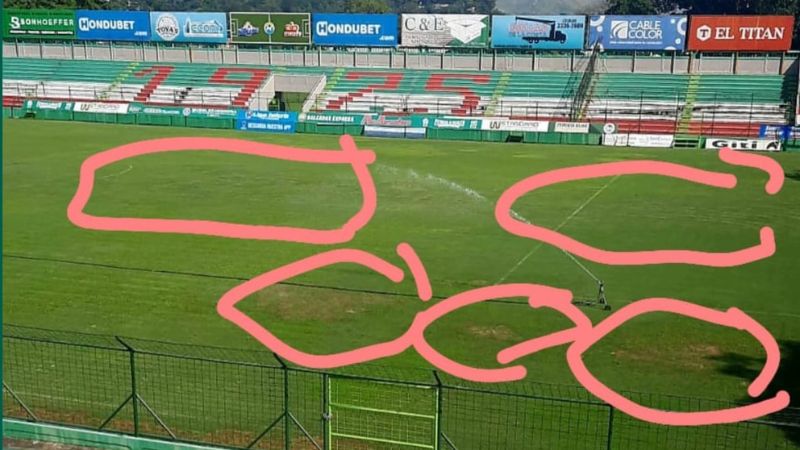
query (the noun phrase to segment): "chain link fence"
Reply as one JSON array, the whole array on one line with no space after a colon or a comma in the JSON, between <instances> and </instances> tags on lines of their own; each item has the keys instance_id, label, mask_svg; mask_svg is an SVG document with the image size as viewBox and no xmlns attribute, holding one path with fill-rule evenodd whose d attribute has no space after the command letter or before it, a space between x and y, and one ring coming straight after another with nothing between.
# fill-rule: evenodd
<instances>
[{"instance_id":1,"label":"chain link fence","mask_svg":"<svg viewBox=\"0 0 800 450\"><path fill-rule=\"evenodd\" d=\"M760 420L706 427L666 427L636 420L597 400L581 387L524 382L496 385L472 384L429 370L364 365L337 371L319 372L291 366L269 352L193 346L126 338L3 325L3 417L240 449L357 450L432 449L436 450L621 449L779 449L800 448L800 410L790 409ZM649 406L678 411L710 410L733 406L730 402L626 392L625 396Z\"/></svg>"}]
</instances>

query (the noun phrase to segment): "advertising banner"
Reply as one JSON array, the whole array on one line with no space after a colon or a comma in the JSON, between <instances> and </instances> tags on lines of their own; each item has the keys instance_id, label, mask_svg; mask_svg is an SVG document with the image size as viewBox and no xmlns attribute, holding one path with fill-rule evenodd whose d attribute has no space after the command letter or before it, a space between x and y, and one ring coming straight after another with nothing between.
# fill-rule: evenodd
<instances>
[{"instance_id":1,"label":"advertising banner","mask_svg":"<svg viewBox=\"0 0 800 450\"><path fill-rule=\"evenodd\" d=\"M222 43L227 43L227 18L224 13L198 12L185 13L181 12L150 12L151 37L153 41L162 42L189 42Z\"/></svg>"},{"instance_id":2,"label":"advertising banner","mask_svg":"<svg viewBox=\"0 0 800 450\"><path fill-rule=\"evenodd\" d=\"M422 127L396 127L374 126L368 125L364 127L364 135L371 137L403 138L406 139L423 139L426 135L426 128Z\"/></svg>"},{"instance_id":3,"label":"advertising banner","mask_svg":"<svg viewBox=\"0 0 800 450\"><path fill-rule=\"evenodd\" d=\"M584 45L586 16L512 16L496 15L492 16L491 47L498 48L563 49L582 49Z\"/></svg>"},{"instance_id":4,"label":"advertising banner","mask_svg":"<svg viewBox=\"0 0 800 450\"><path fill-rule=\"evenodd\" d=\"M315 123L319 125L331 124L332 125L363 125L365 119L363 114L330 113L314 113L310 112L299 115L299 121Z\"/></svg>"},{"instance_id":5,"label":"advertising banner","mask_svg":"<svg viewBox=\"0 0 800 450\"><path fill-rule=\"evenodd\" d=\"M777 151L781 151L782 147L782 143L780 140L760 139L739 139L717 138L707 138L705 148L708 149L720 149L728 147L735 150Z\"/></svg>"},{"instance_id":6,"label":"advertising banner","mask_svg":"<svg viewBox=\"0 0 800 450\"><path fill-rule=\"evenodd\" d=\"M54 9L50 10L35 10L3 9L3 38L10 38L66 39L75 39L75 11Z\"/></svg>"},{"instance_id":7,"label":"advertising banner","mask_svg":"<svg viewBox=\"0 0 800 450\"><path fill-rule=\"evenodd\" d=\"M281 133L294 133L296 129L298 114L294 112L268 111L251 111L239 110L236 119L236 128L245 131L255 131Z\"/></svg>"},{"instance_id":8,"label":"advertising banner","mask_svg":"<svg viewBox=\"0 0 800 450\"><path fill-rule=\"evenodd\" d=\"M789 139L790 134L793 127L789 125L779 125L761 124L759 131L759 138L778 139L785 140Z\"/></svg>"},{"instance_id":9,"label":"advertising banner","mask_svg":"<svg viewBox=\"0 0 800 450\"><path fill-rule=\"evenodd\" d=\"M383 127L408 128L412 127L419 128L427 128L431 122L431 118L423 115L401 116L371 115L365 115L363 125L369 125Z\"/></svg>"},{"instance_id":10,"label":"advertising banner","mask_svg":"<svg viewBox=\"0 0 800 450\"><path fill-rule=\"evenodd\" d=\"M489 40L489 15L426 14L403 14L401 20L401 32L402 46L407 47L487 47Z\"/></svg>"},{"instance_id":11,"label":"advertising banner","mask_svg":"<svg viewBox=\"0 0 800 450\"><path fill-rule=\"evenodd\" d=\"M266 44L301 45L311 45L311 18L309 13L262 13L230 12L231 41L235 43Z\"/></svg>"},{"instance_id":12,"label":"advertising banner","mask_svg":"<svg viewBox=\"0 0 800 450\"><path fill-rule=\"evenodd\" d=\"M590 17L587 48L591 48L598 42L603 50L684 50L685 46L687 27L687 16L624 16L604 15Z\"/></svg>"},{"instance_id":13,"label":"advertising banner","mask_svg":"<svg viewBox=\"0 0 800 450\"><path fill-rule=\"evenodd\" d=\"M621 146L655 148L671 148L674 142L674 135L646 134L626 134L604 134L602 144L606 146Z\"/></svg>"},{"instance_id":14,"label":"advertising banner","mask_svg":"<svg viewBox=\"0 0 800 450\"><path fill-rule=\"evenodd\" d=\"M602 145L607 146L621 146L623 147L628 145L629 138L628 134L615 134L604 134L602 140Z\"/></svg>"},{"instance_id":15,"label":"advertising banner","mask_svg":"<svg viewBox=\"0 0 800 450\"><path fill-rule=\"evenodd\" d=\"M74 104L73 111L77 112L98 113L120 114L124 114L128 113L128 103L113 103L91 102L75 102Z\"/></svg>"},{"instance_id":16,"label":"advertising banner","mask_svg":"<svg viewBox=\"0 0 800 450\"><path fill-rule=\"evenodd\" d=\"M315 45L342 46L396 47L398 43L398 16L394 14L315 14L313 16L313 29L312 41Z\"/></svg>"},{"instance_id":17,"label":"advertising banner","mask_svg":"<svg viewBox=\"0 0 800 450\"><path fill-rule=\"evenodd\" d=\"M549 122L543 121L521 120L515 120L503 118L484 118L481 122L481 129L487 131L510 131L533 132L547 132L549 127Z\"/></svg>"},{"instance_id":18,"label":"advertising banner","mask_svg":"<svg viewBox=\"0 0 800 450\"><path fill-rule=\"evenodd\" d=\"M446 117L442 118L434 118L432 122L429 122L429 127L435 129L444 129L467 130L476 130L480 129L480 120L476 119L467 119L455 117Z\"/></svg>"},{"instance_id":19,"label":"advertising banner","mask_svg":"<svg viewBox=\"0 0 800 450\"><path fill-rule=\"evenodd\" d=\"M228 109L186 107L155 106L133 103L129 105L128 113L134 114L138 113L147 114L177 116L200 118L235 118L238 110Z\"/></svg>"},{"instance_id":20,"label":"advertising banner","mask_svg":"<svg viewBox=\"0 0 800 450\"><path fill-rule=\"evenodd\" d=\"M31 100L26 101L24 106L26 109L39 110L47 110L68 111L72 111L74 105L70 102L55 102L51 101Z\"/></svg>"},{"instance_id":21,"label":"advertising banner","mask_svg":"<svg viewBox=\"0 0 800 450\"><path fill-rule=\"evenodd\" d=\"M759 137L763 139L788 141L791 140L796 140L800 139L800 127L789 125L761 125L760 128Z\"/></svg>"},{"instance_id":22,"label":"advertising banner","mask_svg":"<svg viewBox=\"0 0 800 450\"><path fill-rule=\"evenodd\" d=\"M150 17L149 12L129 11L76 10L77 39L83 40L108 41L149 41L151 36L150 23Z\"/></svg>"},{"instance_id":23,"label":"advertising banner","mask_svg":"<svg viewBox=\"0 0 800 450\"><path fill-rule=\"evenodd\" d=\"M712 51L782 51L789 50L792 42L794 26L794 16L692 16L688 46L689 50Z\"/></svg>"},{"instance_id":24,"label":"advertising banner","mask_svg":"<svg viewBox=\"0 0 800 450\"><path fill-rule=\"evenodd\" d=\"M674 142L674 135L652 134L629 134L628 139L628 146L635 147L662 148L671 148Z\"/></svg>"},{"instance_id":25,"label":"advertising banner","mask_svg":"<svg viewBox=\"0 0 800 450\"><path fill-rule=\"evenodd\" d=\"M581 122L555 122L554 132L566 133L581 134L585 134L589 133L590 129L590 124Z\"/></svg>"}]
</instances>

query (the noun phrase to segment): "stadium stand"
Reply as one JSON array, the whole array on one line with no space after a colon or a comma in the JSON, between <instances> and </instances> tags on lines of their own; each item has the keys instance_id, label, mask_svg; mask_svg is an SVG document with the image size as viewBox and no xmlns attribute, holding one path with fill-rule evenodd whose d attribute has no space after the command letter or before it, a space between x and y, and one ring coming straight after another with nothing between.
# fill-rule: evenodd
<instances>
[{"instance_id":1,"label":"stadium stand","mask_svg":"<svg viewBox=\"0 0 800 450\"><path fill-rule=\"evenodd\" d=\"M263 85L270 73L266 68L242 67L226 67L207 64L165 63L146 63L111 61L38 59L3 58L3 97L82 101L129 102L134 101L159 105L192 106L215 108L247 107L258 89Z\"/></svg>"},{"instance_id":2,"label":"stadium stand","mask_svg":"<svg viewBox=\"0 0 800 450\"><path fill-rule=\"evenodd\" d=\"M353 70L335 72L329 82L328 86L319 99L316 109L326 111L389 113L422 113L456 115L483 115L492 99L500 76L496 73L466 73L434 72L419 70L407 71Z\"/></svg>"},{"instance_id":3,"label":"stadium stand","mask_svg":"<svg viewBox=\"0 0 800 450\"><path fill-rule=\"evenodd\" d=\"M574 95L580 78L580 74L575 74L555 72L512 72L504 73L500 80L499 93L494 104L493 115L515 117L523 117L541 119L568 119L571 99Z\"/></svg>"},{"instance_id":4,"label":"stadium stand","mask_svg":"<svg viewBox=\"0 0 800 450\"><path fill-rule=\"evenodd\" d=\"M426 113L465 116L512 116L544 118L563 118L569 107L569 99L574 92L577 79L574 74L551 72L499 72L480 73L434 72L419 70L401 72L357 70L335 73L317 105L317 110L324 111L388 113Z\"/></svg>"},{"instance_id":5,"label":"stadium stand","mask_svg":"<svg viewBox=\"0 0 800 450\"><path fill-rule=\"evenodd\" d=\"M784 124L792 109L791 100L796 85L791 76L761 75L687 75L619 73L596 74L591 99L584 117L593 122L615 123L621 132L667 133L672 134L756 136L761 123Z\"/></svg>"},{"instance_id":6,"label":"stadium stand","mask_svg":"<svg viewBox=\"0 0 800 450\"><path fill-rule=\"evenodd\" d=\"M635 73L597 73L592 76L585 102L576 109L573 102L582 74L555 72L484 72L296 67L228 66L208 64L9 58L3 58L4 106L18 105L27 98L121 102L138 102L159 105L194 106L216 108L253 108L252 99L272 74L325 74L327 83L311 106L311 110L401 115L408 114L435 114L459 116L495 116L550 120L576 120L595 123L615 123L619 132L704 135L757 136L760 123L785 124L791 115L796 82L793 76L763 75L657 74Z\"/></svg>"}]
</instances>

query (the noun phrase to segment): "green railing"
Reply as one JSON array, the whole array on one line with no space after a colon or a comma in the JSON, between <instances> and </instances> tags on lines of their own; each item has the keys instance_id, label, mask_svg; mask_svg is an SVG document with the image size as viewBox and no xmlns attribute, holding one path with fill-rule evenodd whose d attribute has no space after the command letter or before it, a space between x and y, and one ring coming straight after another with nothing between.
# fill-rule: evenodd
<instances>
[{"instance_id":1,"label":"green railing","mask_svg":"<svg viewBox=\"0 0 800 450\"><path fill-rule=\"evenodd\" d=\"M5 417L191 443L243 449L437 449L448 450L483 449L523 450L534 449L784 449L800 447L800 410L790 409L760 420L725 425L696 427L666 427L638 421L595 399L580 387L524 382L501 385L480 385L464 382L430 370L361 365L344 371L320 372L291 366L270 352L203 347L119 337L55 331L9 325L3 325L3 413ZM678 411L712 410L733 406L728 402L663 395L625 392L626 397L649 406Z\"/></svg>"}]
</instances>

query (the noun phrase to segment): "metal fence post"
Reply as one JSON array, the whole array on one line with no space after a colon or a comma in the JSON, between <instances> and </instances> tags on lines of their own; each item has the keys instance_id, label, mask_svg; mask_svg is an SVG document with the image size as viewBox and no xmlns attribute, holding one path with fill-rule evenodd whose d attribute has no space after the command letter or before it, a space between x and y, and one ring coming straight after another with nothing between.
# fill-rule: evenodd
<instances>
[{"instance_id":1,"label":"metal fence post","mask_svg":"<svg viewBox=\"0 0 800 450\"><path fill-rule=\"evenodd\" d=\"M437 371L433 369L433 375L436 381L436 399L437 405L436 422L435 426L436 432L435 449L438 450L442 448L441 441L442 443L442 422L443 402L442 398L443 384L441 380Z\"/></svg>"},{"instance_id":2,"label":"metal fence post","mask_svg":"<svg viewBox=\"0 0 800 450\"><path fill-rule=\"evenodd\" d=\"M283 373L283 410L284 432L284 450L290 450L291 444L291 438L290 434L291 430L289 407L289 393L288 370L287 364L274 352L273 355L277 361L281 364Z\"/></svg>"},{"instance_id":3,"label":"metal fence post","mask_svg":"<svg viewBox=\"0 0 800 450\"><path fill-rule=\"evenodd\" d=\"M329 373L323 373L323 413L322 417L323 423L323 449L328 450L331 448L330 431L331 426L330 422L332 419L330 412L330 384Z\"/></svg>"},{"instance_id":4,"label":"metal fence post","mask_svg":"<svg viewBox=\"0 0 800 450\"><path fill-rule=\"evenodd\" d=\"M125 347L129 354L129 360L131 380L131 397L133 412L134 435L139 436L139 421L138 400L138 396L136 386L135 356L135 350L118 336L114 337L121 345Z\"/></svg>"},{"instance_id":5,"label":"metal fence post","mask_svg":"<svg viewBox=\"0 0 800 450\"><path fill-rule=\"evenodd\" d=\"M612 446L613 425L614 411L614 407L608 404L609 412L608 428L607 435L607 450L611 450Z\"/></svg>"}]
</instances>

